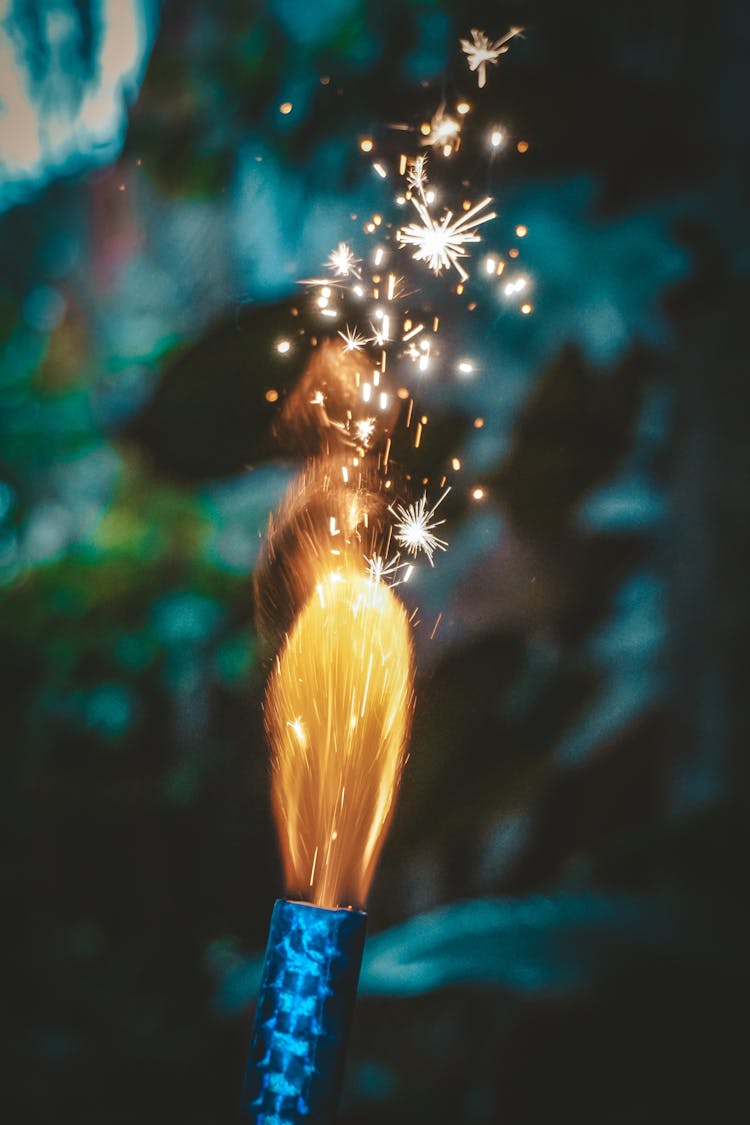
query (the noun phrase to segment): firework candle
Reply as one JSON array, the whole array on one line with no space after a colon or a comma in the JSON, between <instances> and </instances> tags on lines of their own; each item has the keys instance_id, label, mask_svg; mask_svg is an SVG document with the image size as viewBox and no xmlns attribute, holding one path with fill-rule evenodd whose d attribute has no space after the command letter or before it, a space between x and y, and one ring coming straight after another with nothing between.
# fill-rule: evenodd
<instances>
[{"instance_id":1,"label":"firework candle","mask_svg":"<svg viewBox=\"0 0 750 1125\"><path fill-rule=\"evenodd\" d=\"M363 572L344 551L313 586L312 593L289 632L270 677L265 706L266 726L272 753L272 795L290 899L279 900L274 907L241 1105L241 1120L266 1125L332 1122L335 1115L364 942L366 914L356 907L364 904L391 813L404 754L412 703L412 663L409 624L404 607L389 587Z\"/></svg>"},{"instance_id":2,"label":"firework candle","mask_svg":"<svg viewBox=\"0 0 750 1125\"><path fill-rule=\"evenodd\" d=\"M469 279L470 248L482 242L484 226L496 217L489 197L434 211L435 192L427 189L427 155L400 155L399 172L407 184L397 203L410 202L412 218L361 258L342 240L326 262L332 277L307 279L316 316L330 323L346 311L347 295L375 302L364 321L337 329L337 338L316 342L304 373L285 400L274 431L284 446L309 457L304 471L273 520L256 577L256 620L260 635L278 651L265 700L266 729L271 751L273 808L283 856L287 897L274 906L240 1118L263 1125L326 1124L334 1119L364 940L364 905L389 823L405 753L413 700L413 668L409 618L393 588L408 580L413 567L399 556L424 556L430 565L447 544L436 532L444 522L435 512L450 491L443 476L437 503L400 497L391 467L392 437L404 396L409 399L404 428L410 430L413 401L407 390L387 386L391 360L417 364L420 374L427 371L440 320L405 304L417 291L380 263L395 249L436 276L456 271L458 296ZM459 42L480 89L520 27L495 40L477 28ZM442 105L421 129L422 142L448 158L457 152L468 102L452 118ZM388 164L377 158L372 167L382 179L389 179ZM426 415L412 429L414 447L419 448ZM370 236L381 228L379 214L363 229ZM374 150L370 137L360 145L363 153ZM286 355L290 343L282 339L277 350Z\"/></svg>"}]
</instances>

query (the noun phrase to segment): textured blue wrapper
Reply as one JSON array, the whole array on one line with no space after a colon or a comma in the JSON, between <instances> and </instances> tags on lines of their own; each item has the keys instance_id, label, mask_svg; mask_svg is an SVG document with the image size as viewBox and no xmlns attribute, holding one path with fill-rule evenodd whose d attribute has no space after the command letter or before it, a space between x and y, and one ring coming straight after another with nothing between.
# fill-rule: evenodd
<instances>
[{"instance_id":1,"label":"textured blue wrapper","mask_svg":"<svg viewBox=\"0 0 750 1125\"><path fill-rule=\"evenodd\" d=\"M366 929L366 913L342 909L334 910L278 899L273 911L249 1058L245 1073L239 1120L264 1125L325 1125L334 1121L340 1090L347 1041L359 975Z\"/></svg>"}]
</instances>

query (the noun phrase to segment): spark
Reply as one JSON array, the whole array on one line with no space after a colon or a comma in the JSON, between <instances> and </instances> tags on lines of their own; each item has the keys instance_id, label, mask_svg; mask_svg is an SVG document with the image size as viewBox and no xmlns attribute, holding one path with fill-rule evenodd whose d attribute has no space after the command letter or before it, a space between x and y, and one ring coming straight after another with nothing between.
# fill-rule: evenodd
<instances>
[{"instance_id":1,"label":"spark","mask_svg":"<svg viewBox=\"0 0 750 1125\"><path fill-rule=\"evenodd\" d=\"M400 553L388 559L376 553L372 557L366 558L369 579L372 584L384 583L392 587L399 584L395 579L399 571L403 569L409 564L400 563Z\"/></svg>"},{"instance_id":2,"label":"spark","mask_svg":"<svg viewBox=\"0 0 750 1125\"><path fill-rule=\"evenodd\" d=\"M472 40L461 39L460 44L463 51L466 55L469 68L472 72L476 71L478 78L478 87L483 88L486 83L486 67L488 63L494 65L498 62L499 57L509 50L508 44L511 39L522 34L524 28L518 27L512 27L505 36L495 42L491 41L484 31L471 29L470 33Z\"/></svg>"},{"instance_id":3,"label":"spark","mask_svg":"<svg viewBox=\"0 0 750 1125\"><path fill-rule=\"evenodd\" d=\"M491 197L487 197L453 221L453 213L448 210L439 221L431 215L425 205L415 198L411 200L422 223L412 223L399 230L396 236L399 242L417 247L412 257L417 261L425 261L436 275L451 267L455 268L463 282L470 276L458 260L468 256L464 245L481 241L480 235L475 231L475 227L496 217L496 212L480 214L491 201Z\"/></svg>"},{"instance_id":4,"label":"spark","mask_svg":"<svg viewBox=\"0 0 750 1125\"><path fill-rule=\"evenodd\" d=\"M376 421L373 417L370 417L358 420L355 424L355 434L360 443L367 448L375 431Z\"/></svg>"},{"instance_id":5,"label":"spark","mask_svg":"<svg viewBox=\"0 0 750 1125\"><path fill-rule=\"evenodd\" d=\"M437 148L442 145L445 157L449 156L459 143L462 123L446 113L445 106L441 105L433 116L429 125L425 127L424 137L422 144Z\"/></svg>"},{"instance_id":6,"label":"spark","mask_svg":"<svg viewBox=\"0 0 750 1125\"><path fill-rule=\"evenodd\" d=\"M451 489L446 489L434 506L428 510L426 491L419 500L407 506L399 504L389 509L397 521L394 533L395 539L410 555L416 556L420 550L424 552L431 566L434 565L434 553L436 549L446 551L448 543L434 534L434 529L441 525L446 521L433 519L435 512Z\"/></svg>"},{"instance_id":7,"label":"spark","mask_svg":"<svg viewBox=\"0 0 750 1125\"><path fill-rule=\"evenodd\" d=\"M347 277L352 275L358 278L361 276L356 266L359 261L353 254L348 244L344 242L340 242L337 247L329 256L327 262L328 266L337 277Z\"/></svg>"},{"instance_id":8,"label":"spark","mask_svg":"<svg viewBox=\"0 0 750 1125\"><path fill-rule=\"evenodd\" d=\"M348 352L360 350L368 343L367 338L359 334L356 328L352 329L347 325L345 331L339 331L338 335L343 339L345 346L344 350Z\"/></svg>"},{"instance_id":9,"label":"spark","mask_svg":"<svg viewBox=\"0 0 750 1125\"><path fill-rule=\"evenodd\" d=\"M370 321L370 325L373 335L369 338L369 342L373 343L377 347L383 348L390 338L388 331L389 326L387 317L382 316L382 327L378 328Z\"/></svg>"},{"instance_id":10,"label":"spark","mask_svg":"<svg viewBox=\"0 0 750 1125\"><path fill-rule=\"evenodd\" d=\"M409 188L420 193L424 198L424 191L427 181L426 167L427 163L427 159L426 155L420 155L415 158L408 169L406 178Z\"/></svg>"}]
</instances>

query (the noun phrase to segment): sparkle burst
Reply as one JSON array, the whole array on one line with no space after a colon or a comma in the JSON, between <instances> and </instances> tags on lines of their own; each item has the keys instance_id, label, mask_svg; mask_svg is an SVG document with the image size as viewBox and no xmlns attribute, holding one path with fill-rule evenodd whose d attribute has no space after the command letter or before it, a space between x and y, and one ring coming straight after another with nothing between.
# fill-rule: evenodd
<instances>
[{"instance_id":1,"label":"sparkle burst","mask_svg":"<svg viewBox=\"0 0 750 1125\"><path fill-rule=\"evenodd\" d=\"M372 343L377 347L382 348L389 342L390 338L386 324L386 318L383 318L384 324L380 329L370 321L370 327L373 333L367 342Z\"/></svg>"},{"instance_id":2,"label":"sparkle burst","mask_svg":"<svg viewBox=\"0 0 750 1125\"><path fill-rule=\"evenodd\" d=\"M399 571L408 565L400 562L400 553L389 559L376 553L371 557L365 559L368 567L368 575L370 582L374 584L383 583L392 586L400 584L396 579Z\"/></svg>"},{"instance_id":3,"label":"sparkle burst","mask_svg":"<svg viewBox=\"0 0 750 1125\"><path fill-rule=\"evenodd\" d=\"M376 424L375 418L369 417L357 421L354 427L356 439L365 447L369 446L375 430Z\"/></svg>"},{"instance_id":4,"label":"sparkle burst","mask_svg":"<svg viewBox=\"0 0 750 1125\"><path fill-rule=\"evenodd\" d=\"M337 247L329 256L327 262L328 266L337 277L343 277L354 276L359 278L360 274L356 267L359 261L354 255L347 243L340 242Z\"/></svg>"},{"instance_id":5,"label":"sparkle burst","mask_svg":"<svg viewBox=\"0 0 750 1125\"><path fill-rule=\"evenodd\" d=\"M344 351L354 351L361 350L368 342L367 338L361 335L356 328L352 329L347 325L345 331L339 331L338 334L343 340L345 345Z\"/></svg>"},{"instance_id":6,"label":"sparkle burst","mask_svg":"<svg viewBox=\"0 0 750 1125\"><path fill-rule=\"evenodd\" d=\"M422 550L432 567L434 563L434 554L437 549L446 551L448 543L434 534L434 529L441 525L446 521L434 519L435 512L451 489L446 489L434 506L428 509L426 491L418 501L408 505L399 504L389 509L397 521L394 532L395 541L406 550L407 554L415 556Z\"/></svg>"},{"instance_id":7,"label":"sparkle burst","mask_svg":"<svg viewBox=\"0 0 750 1125\"><path fill-rule=\"evenodd\" d=\"M519 27L512 27L505 36L495 42L491 41L484 31L473 29L469 30L472 40L461 39L460 44L466 56L470 70L477 73L479 89L486 85L486 67L488 63L495 65L501 55L509 50L508 44L511 39L522 34L523 28Z\"/></svg>"},{"instance_id":8,"label":"sparkle burst","mask_svg":"<svg viewBox=\"0 0 750 1125\"><path fill-rule=\"evenodd\" d=\"M412 202L422 223L411 223L397 232L398 242L416 247L413 257L416 261L424 261L435 274L440 274L443 269L455 268L463 282L470 276L460 263L459 259L467 257L468 253L464 248L467 243L476 243L482 240L475 227L496 217L496 212L480 214L492 200L488 196L453 222L453 213L449 211L438 221L418 199L412 197Z\"/></svg>"}]
</instances>

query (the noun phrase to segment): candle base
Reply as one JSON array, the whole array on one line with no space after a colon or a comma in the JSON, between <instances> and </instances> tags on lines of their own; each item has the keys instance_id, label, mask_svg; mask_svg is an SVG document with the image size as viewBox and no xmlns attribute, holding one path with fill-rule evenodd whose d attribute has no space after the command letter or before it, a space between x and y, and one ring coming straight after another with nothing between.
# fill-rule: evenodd
<instances>
[{"instance_id":1,"label":"candle base","mask_svg":"<svg viewBox=\"0 0 750 1125\"><path fill-rule=\"evenodd\" d=\"M346 1047L362 957L366 926L366 914L360 911L322 908L305 903L277 900L273 911L249 1057L244 1079L239 1120L257 1125L327 1125L334 1121L340 1090Z\"/></svg>"}]
</instances>

